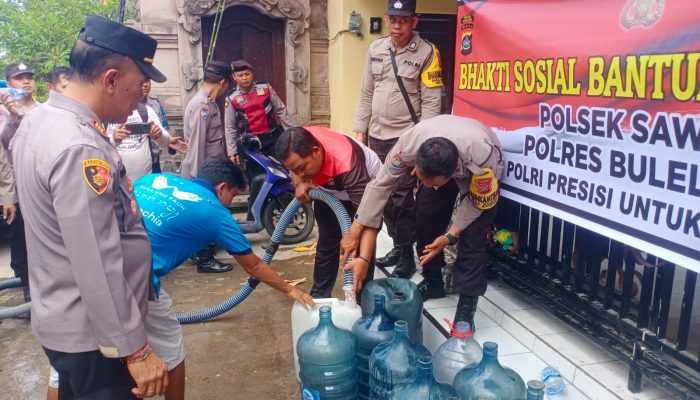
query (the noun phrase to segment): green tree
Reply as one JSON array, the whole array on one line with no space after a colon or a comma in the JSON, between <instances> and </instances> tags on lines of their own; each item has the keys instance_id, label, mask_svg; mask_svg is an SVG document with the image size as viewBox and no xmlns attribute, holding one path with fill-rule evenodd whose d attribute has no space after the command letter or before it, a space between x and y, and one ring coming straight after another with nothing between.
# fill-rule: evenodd
<instances>
[{"instance_id":1,"label":"green tree","mask_svg":"<svg viewBox=\"0 0 700 400\"><path fill-rule=\"evenodd\" d=\"M115 17L119 0L0 0L0 64L5 65L15 62L28 62L37 74L37 97L41 99L45 98L47 91L44 79L47 73L56 66L67 65L70 51L84 20L86 15L91 13L111 18Z\"/></svg>"}]
</instances>

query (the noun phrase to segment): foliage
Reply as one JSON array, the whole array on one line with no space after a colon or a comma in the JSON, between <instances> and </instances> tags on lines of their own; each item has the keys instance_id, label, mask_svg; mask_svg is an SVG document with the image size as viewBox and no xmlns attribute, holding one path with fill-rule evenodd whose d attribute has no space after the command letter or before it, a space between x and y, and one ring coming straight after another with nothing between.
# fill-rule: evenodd
<instances>
[{"instance_id":1,"label":"foliage","mask_svg":"<svg viewBox=\"0 0 700 400\"><path fill-rule=\"evenodd\" d=\"M86 15L92 13L115 19L119 0L0 0L0 66L15 62L25 62L30 64L37 75L37 98L42 99L46 96L47 90L44 81L48 72L56 66L68 65L70 51Z\"/></svg>"}]
</instances>

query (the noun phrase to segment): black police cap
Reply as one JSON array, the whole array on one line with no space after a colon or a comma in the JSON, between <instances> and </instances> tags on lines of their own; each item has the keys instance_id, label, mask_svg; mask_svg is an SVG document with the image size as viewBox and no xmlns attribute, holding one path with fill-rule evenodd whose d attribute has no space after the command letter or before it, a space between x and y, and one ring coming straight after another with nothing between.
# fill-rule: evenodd
<instances>
[{"instance_id":1,"label":"black police cap","mask_svg":"<svg viewBox=\"0 0 700 400\"><path fill-rule=\"evenodd\" d=\"M416 0L388 0L388 6L387 10L385 14L391 16L414 16L416 9Z\"/></svg>"},{"instance_id":2,"label":"black police cap","mask_svg":"<svg viewBox=\"0 0 700 400\"><path fill-rule=\"evenodd\" d=\"M242 60L237 60L232 62L231 65L233 72L238 72L246 70L253 70L253 68L251 64L245 60L240 59Z\"/></svg>"},{"instance_id":3,"label":"black police cap","mask_svg":"<svg viewBox=\"0 0 700 400\"><path fill-rule=\"evenodd\" d=\"M91 14L87 16L83 26L80 31L78 39L83 41L89 44L101 47L131 58L140 68L149 79L159 83L165 82L167 78L153 65L153 61L157 46L157 41L149 36L143 33L129 27L99 16Z\"/></svg>"},{"instance_id":4,"label":"black police cap","mask_svg":"<svg viewBox=\"0 0 700 400\"><path fill-rule=\"evenodd\" d=\"M6 79L9 79L17 77L21 75L28 74L35 75L30 65L25 63L14 63L6 66L4 71Z\"/></svg>"},{"instance_id":5,"label":"black police cap","mask_svg":"<svg viewBox=\"0 0 700 400\"><path fill-rule=\"evenodd\" d=\"M217 75L225 78L229 78L233 71L231 67L227 62L213 60L208 62L205 68L205 72L210 72Z\"/></svg>"}]
</instances>

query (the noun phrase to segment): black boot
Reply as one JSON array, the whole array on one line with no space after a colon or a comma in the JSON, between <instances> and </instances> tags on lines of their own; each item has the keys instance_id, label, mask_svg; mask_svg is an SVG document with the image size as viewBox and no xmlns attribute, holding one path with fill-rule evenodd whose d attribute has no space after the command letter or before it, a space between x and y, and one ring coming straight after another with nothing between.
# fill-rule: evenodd
<instances>
[{"instance_id":1,"label":"black boot","mask_svg":"<svg viewBox=\"0 0 700 400\"><path fill-rule=\"evenodd\" d=\"M408 244L406 245L400 245L400 253L399 260L396 267L390 276L399 278L410 279L416 271L416 267L413 249L413 244Z\"/></svg>"},{"instance_id":2,"label":"black boot","mask_svg":"<svg viewBox=\"0 0 700 400\"><path fill-rule=\"evenodd\" d=\"M399 261L401 250L400 246L394 244L394 246L385 256L377 258L375 262L376 267L385 268L396 265Z\"/></svg>"},{"instance_id":3,"label":"black boot","mask_svg":"<svg viewBox=\"0 0 700 400\"><path fill-rule=\"evenodd\" d=\"M477 309L477 305L479 297L477 296L460 295L454 319L454 324L460 321L467 322L471 325L472 332L475 332L474 317Z\"/></svg>"},{"instance_id":4,"label":"black boot","mask_svg":"<svg viewBox=\"0 0 700 400\"><path fill-rule=\"evenodd\" d=\"M229 271L233 269L233 266L230 264L224 263L218 260L214 256L216 247L211 245L197 253L197 271L200 273L220 273Z\"/></svg>"},{"instance_id":5,"label":"black boot","mask_svg":"<svg viewBox=\"0 0 700 400\"><path fill-rule=\"evenodd\" d=\"M430 299L435 299L444 298L446 294L444 287L444 282L440 279L430 279L426 278L417 286L421 294L422 298L424 302Z\"/></svg>"}]
</instances>

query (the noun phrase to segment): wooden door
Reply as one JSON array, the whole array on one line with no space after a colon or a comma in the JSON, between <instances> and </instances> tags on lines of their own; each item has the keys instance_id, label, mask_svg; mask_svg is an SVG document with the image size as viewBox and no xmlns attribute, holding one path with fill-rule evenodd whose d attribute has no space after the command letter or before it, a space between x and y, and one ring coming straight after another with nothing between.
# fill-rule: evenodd
<instances>
[{"instance_id":1,"label":"wooden door","mask_svg":"<svg viewBox=\"0 0 700 400\"><path fill-rule=\"evenodd\" d=\"M270 83L282 100L286 102L286 84L284 32L285 23L284 19L271 18L250 7L244 6L234 6L225 10L214 52L213 59L228 62L240 59L244 59L253 65L255 80ZM202 41L203 59L206 60L210 45L213 28L214 16L202 17Z\"/></svg>"},{"instance_id":2,"label":"wooden door","mask_svg":"<svg viewBox=\"0 0 700 400\"><path fill-rule=\"evenodd\" d=\"M439 49L441 56L444 85L442 108L442 113L451 113L452 108L453 94L455 51L455 45L456 15L442 14L419 14L419 22L416 29L422 37L434 44Z\"/></svg>"}]
</instances>

